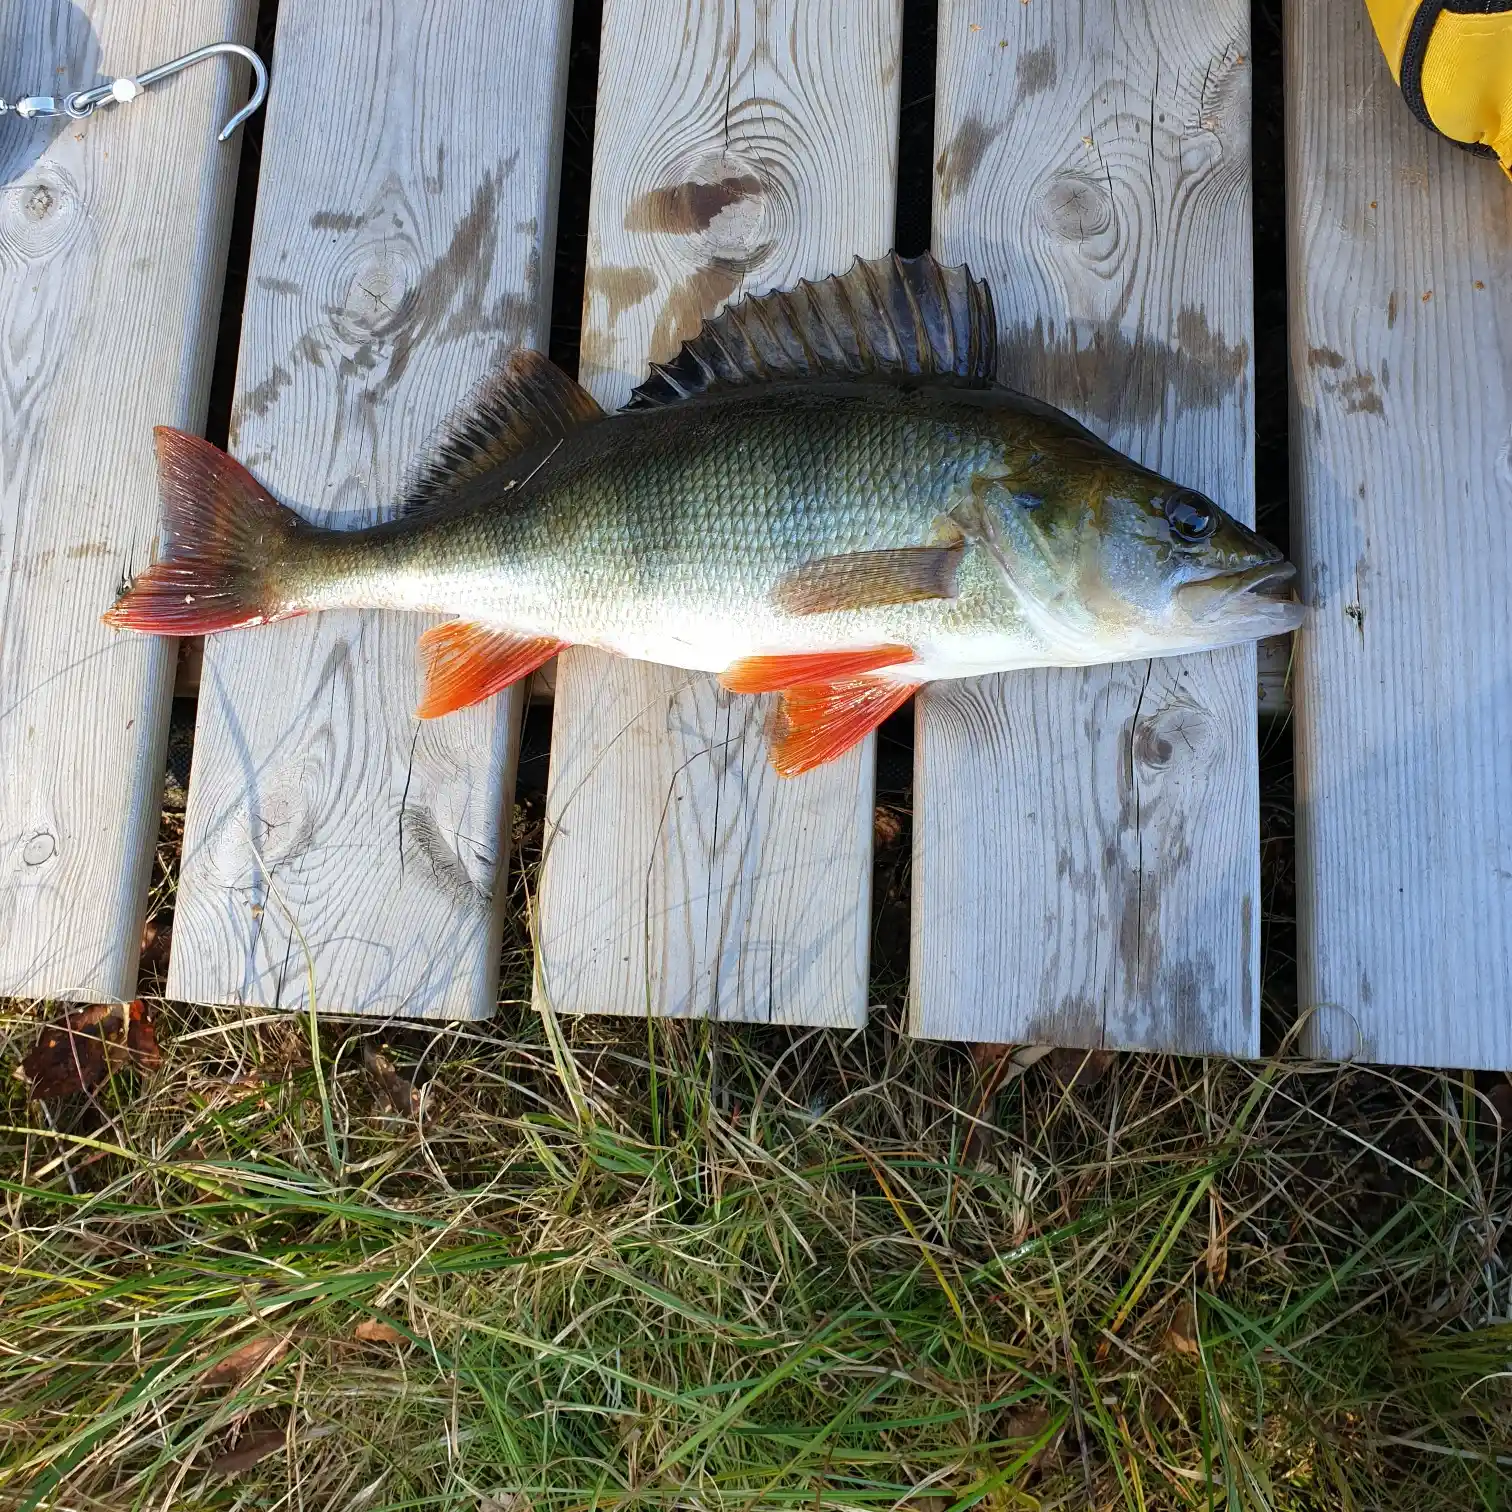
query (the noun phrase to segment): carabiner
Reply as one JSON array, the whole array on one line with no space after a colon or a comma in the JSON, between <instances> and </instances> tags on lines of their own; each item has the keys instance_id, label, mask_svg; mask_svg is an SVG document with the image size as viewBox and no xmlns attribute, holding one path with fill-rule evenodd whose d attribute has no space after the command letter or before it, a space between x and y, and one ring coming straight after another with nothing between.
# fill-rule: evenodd
<instances>
[{"instance_id":1,"label":"carabiner","mask_svg":"<svg viewBox=\"0 0 1512 1512\"><path fill-rule=\"evenodd\" d=\"M131 102L151 85L182 70L203 59L220 54L231 54L244 58L252 66L254 77L253 95L247 104L230 119L218 135L223 142L264 103L268 84L267 70L260 57L250 48L232 42L220 42L207 45L136 76L116 79L92 88L73 92L60 102L53 97L37 96L24 98L12 105L0 99L0 116L12 111L27 119L65 114L76 119L88 118L99 104Z\"/></svg>"}]
</instances>

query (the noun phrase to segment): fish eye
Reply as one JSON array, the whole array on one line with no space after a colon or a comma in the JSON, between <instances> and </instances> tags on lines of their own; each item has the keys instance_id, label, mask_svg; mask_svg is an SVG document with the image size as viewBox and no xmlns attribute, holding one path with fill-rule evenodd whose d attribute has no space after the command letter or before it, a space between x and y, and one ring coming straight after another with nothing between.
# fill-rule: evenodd
<instances>
[{"instance_id":1,"label":"fish eye","mask_svg":"<svg viewBox=\"0 0 1512 1512\"><path fill-rule=\"evenodd\" d=\"M1165 517L1173 537L1183 543L1196 544L1212 536L1217 524L1217 512L1215 506L1194 491L1180 491L1167 498L1164 505Z\"/></svg>"}]
</instances>

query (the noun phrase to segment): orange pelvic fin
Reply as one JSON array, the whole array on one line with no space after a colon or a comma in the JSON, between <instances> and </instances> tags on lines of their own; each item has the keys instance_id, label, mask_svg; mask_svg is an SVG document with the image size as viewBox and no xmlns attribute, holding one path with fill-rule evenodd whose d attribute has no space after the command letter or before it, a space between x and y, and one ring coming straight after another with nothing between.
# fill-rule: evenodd
<instances>
[{"instance_id":1,"label":"orange pelvic fin","mask_svg":"<svg viewBox=\"0 0 1512 1512\"><path fill-rule=\"evenodd\" d=\"M751 694L785 690L807 684L824 683L914 661L916 657L911 648L901 645L884 645L869 648L748 657L735 662L720 675L720 682L728 691Z\"/></svg>"}]
</instances>

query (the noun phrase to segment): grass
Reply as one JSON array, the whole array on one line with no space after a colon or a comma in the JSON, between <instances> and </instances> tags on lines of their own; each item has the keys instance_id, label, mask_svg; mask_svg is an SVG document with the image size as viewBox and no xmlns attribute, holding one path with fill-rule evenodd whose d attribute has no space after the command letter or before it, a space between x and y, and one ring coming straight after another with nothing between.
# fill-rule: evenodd
<instances>
[{"instance_id":1,"label":"grass","mask_svg":"<svg viewBox=\"0 0 1512 1512\"><path fill-rule=\"evenodd\" d=\"M381 1056L375 1026L308 1020L166 1006L167 1061L148 1086L123 1079L45 1121L13 1080L6 1109L1 1499L19 1507L711 1507L1492 1508L1508 1504L1512 1412L1504 1102L1455 1077L1281 1064L1243 1066L1140 1056L984 1066L957 1047L911 1043L884 1020L862 1034L792 1032L589 1020L551 1025L517 1008L486 1028L393 1031ZM35 1016L19 1010L4 1022L7 1061L29 1044Z\"/></svg>"}]
</instances>

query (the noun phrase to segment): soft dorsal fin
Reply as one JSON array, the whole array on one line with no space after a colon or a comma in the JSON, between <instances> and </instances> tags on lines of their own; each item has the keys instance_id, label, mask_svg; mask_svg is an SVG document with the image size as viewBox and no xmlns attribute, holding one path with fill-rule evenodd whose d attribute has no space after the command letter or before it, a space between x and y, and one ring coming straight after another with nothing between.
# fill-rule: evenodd
<instances>
[{"instance_id":1,"label":"soft dorsal fin","mask_svg":"<svg viewBox=\"0 0 1512 1512\"><path fill-rule=\"evenodd\" d=\"M414 514L448 498L465 481L504 465L543 443L550 443L580 425L603 418L604 413L593 398L542 354L526 347L513 350L501 366L486 376L431 438L410 471L400 494L399 513Z\"/></svg>"},{"instance_id":2,"label":"soft dorsal fin","mask_svg":"<svg viewBox=\"0 0 1512 1512\"><path fill-rule=\"evenodd\" d=\"M991 385L996 369L996 322L990 289L964 266L946 267L927 254L905 260L894 253L874 260L857 259L846 273L739 301L706 322L669 362L650 364L650 375L633 393L625 408L634 409L675 403L700 392L794 378L935 378L976 386Z\"/></svg>"}]
</instances>

